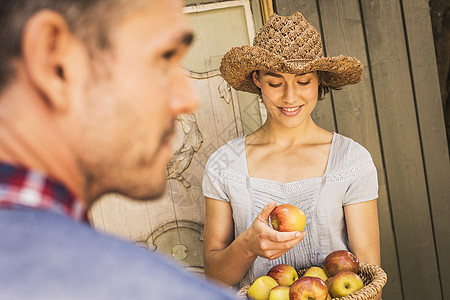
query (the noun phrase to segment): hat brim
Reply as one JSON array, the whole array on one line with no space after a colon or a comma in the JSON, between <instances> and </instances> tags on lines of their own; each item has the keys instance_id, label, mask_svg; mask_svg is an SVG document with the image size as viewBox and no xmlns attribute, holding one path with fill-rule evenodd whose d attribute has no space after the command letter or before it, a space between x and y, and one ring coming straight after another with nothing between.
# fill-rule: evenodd
<instances>
[{"instance_id":1,"label":"hat brim","mask_svg":"<svg viewBox=\"0 0 450 300\"><path fill-rule=\"evenodd\" d=\"M333 87L339 87L360 82L362 77L363 65L358 59L351 57L342 55L335 57L322 57L309 61L288 61L284 58L259 47L244 45L246 46L234 47L225 54L221 62L220 71L223 77L234 89L247 92L259 94L261 90L253 83L252 76L252 72L257 70L274 71L283 73L302 74L314 71L323 71L328 72L326 84Z\"/></svg>"}]
</instances>

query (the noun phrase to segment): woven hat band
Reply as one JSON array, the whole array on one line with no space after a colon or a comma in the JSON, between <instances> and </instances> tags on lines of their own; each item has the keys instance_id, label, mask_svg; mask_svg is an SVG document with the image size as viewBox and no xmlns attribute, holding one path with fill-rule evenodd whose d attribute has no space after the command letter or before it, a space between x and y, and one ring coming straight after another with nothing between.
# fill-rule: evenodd
<instances>
[{"instance_id":1,"label":"woven hat band","mask_svg":"<svg viewBox=\"0 0 450 300\"><path fill-rule=\"evenodd\" d=\"M299 62L297 61L304 62L311 62L314 60L310 59L290 59L285 61L289 63L292 62Z\"/></svg>"},{"instance_id":2,"label":"woven hat band","mask_svg":"<svg viewBox=\"0 0 450 300\"><path fill-rule=\"evenodd\" d=\"M310 59L290 59L285 61L291 66L295 68L302 68L307 65L311 63L314 60Z\"/></svg>"}]
</instances>

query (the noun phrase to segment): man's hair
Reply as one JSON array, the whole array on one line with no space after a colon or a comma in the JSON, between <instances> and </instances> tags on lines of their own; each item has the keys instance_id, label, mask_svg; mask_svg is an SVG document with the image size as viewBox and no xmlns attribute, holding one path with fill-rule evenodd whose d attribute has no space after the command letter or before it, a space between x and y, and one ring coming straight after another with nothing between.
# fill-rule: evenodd
<instances>
[{"instance_id":1,"label":"man's hair","mask_svg":"<svg viewBox=\"0 0 450 300\"><path fill-rule=\"evenodd\" d=\"M57 12L64 18L72 33L76 35L86 46L91 56L98 50L107 49L109 46L109 30L118 12L125 7L125 2L132 3L137 1L111 0L0 0L0 92L7 85L9 81L15 77L15 71L12 64L13 60L20 57L22 53L22 36L25 25L30 18L36 13L41 10L51 10Z\"/></svg>"}]
</instances>

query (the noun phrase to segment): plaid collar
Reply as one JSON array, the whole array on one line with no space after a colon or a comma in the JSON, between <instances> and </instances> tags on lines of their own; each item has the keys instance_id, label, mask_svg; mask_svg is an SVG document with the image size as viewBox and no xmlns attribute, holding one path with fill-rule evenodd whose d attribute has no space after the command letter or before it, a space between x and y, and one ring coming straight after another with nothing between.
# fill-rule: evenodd
<instances>
[{"instance_id":1,"label":"plaid collar","mask_svg":"<svg viewBox=\"0 0 450 300\"><path fill-rule=\"evenodd\" d=\"M75 198L73 194L63 185L57 181L53 180L38 172L30 170L24 167L9 164L0 161L0 209L18 207L29 207L49 211L66 216L78 221L87 222L87 212L80 200Z\"/></svg>"}]
</instances>

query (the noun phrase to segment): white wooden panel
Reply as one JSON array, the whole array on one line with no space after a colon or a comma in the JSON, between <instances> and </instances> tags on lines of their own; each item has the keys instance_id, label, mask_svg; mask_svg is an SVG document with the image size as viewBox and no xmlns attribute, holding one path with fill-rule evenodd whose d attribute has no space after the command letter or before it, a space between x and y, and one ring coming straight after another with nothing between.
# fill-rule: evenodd
<instances>
[{"instance_id":1,"label":"white wooden panel","mask_svg":"<svg viewBox=\"0 0 450 300\"><path fill-rule=\"evenodd\" d=\"M204 168L208 158L216 149L232 139L260 126L259 106L255 96L238 93L230 88L218 71L222 57L231 47L251 43L254 33L254 26L248 0L239 0L186 7L185 12L189 15L195 34L195 38L192 47L183 63L187 74L200 99L200 108L193 114L180 116L176 125L176 137L174 141L175 154L168 166L168 183L165 195L157 200L145 202L136 202L117 195L106 195L91 211L94 226L102 230L168 254L198 273L203 268L202 235L204 219L204 199L201 188ZM241 119L242 114L252 118L251 124L244 129ZM246 105L240 105L240 96Z\"/></svg>"}]
</instances>

